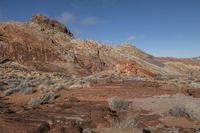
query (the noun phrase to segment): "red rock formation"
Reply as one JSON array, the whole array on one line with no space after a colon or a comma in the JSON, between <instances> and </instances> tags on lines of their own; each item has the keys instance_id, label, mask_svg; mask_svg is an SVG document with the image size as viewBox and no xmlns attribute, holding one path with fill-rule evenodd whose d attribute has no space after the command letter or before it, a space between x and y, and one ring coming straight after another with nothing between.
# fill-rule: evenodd
<instances>
[{"instance_id":1,"label":"red rock formation","mask_svg":"<svg viewBox=\"0 0 200 133\"><path fill-rule=\"evenodd\" d=\"M55 20L50 19L47 17L43 15L39 14L35 14L32 16L32 20L31 21L40 24L38 25L43 25L45 29L46 28L52 28L58 31L65 33L70 36L73 37L74 37L73 33L69 32L71 31L69 30L62 24ZM44 28L43 30L45 30Z\"/></svg>"},{"instance_id":2,"label":"red rock formation","mask_svg":"<svg viewBox=\"0 0 200 133\"><path fill-rule=\"evenodd\" d=\"M135 76L133 75L144 77L148 76L152 77L157 75L149 71L144 69L138 64L134 61L125 61L123 62L122 62L116 65L116 70L118 73L122 73L127 75L130 76Z\"/></svg>"},{"instance_id":3,"label":"red rock formation","mask_svg":"<svg viewBox=\"0 0 200 133\"><path fill-rule=\"evenodd\" d=\"M43 15L36 14L32 17L31 21L23 23L17 22L9 22L0 24L0 63L10 62L14 62L23 66L29 69L51 72L63 72L67 74L88 75L99 72L109 70L115 70L116 65L120 68L123 68L122 73L127 73L127 75L146 76L154 76L148 69L138 65L134 65L142 60L145 62L156 62L152 56L145 53L137 48L130 45L114 46L107 46L95 41L89 40L82 41L74 38L73 34L62 24ZM122 61L128 58L132 58L135 62L131 61L132 62L122 63L120 67L117 64Z\"/></svg>"}]
</instances>

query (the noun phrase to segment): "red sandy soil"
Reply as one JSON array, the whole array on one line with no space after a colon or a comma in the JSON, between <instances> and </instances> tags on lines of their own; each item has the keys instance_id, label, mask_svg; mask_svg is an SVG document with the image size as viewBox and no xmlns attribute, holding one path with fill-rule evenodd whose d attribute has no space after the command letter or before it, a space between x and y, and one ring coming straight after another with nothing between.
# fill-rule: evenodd
<instances>
[{"instance_id":1,"label":"red sandy soil","mask_svg":"<svg viewBox=\"0 0 200 133\"><path fill-rule=\"evenodd\" d=\"M156 126L162 123L159 119L162 117L159 115L151 115L149 111L142 110L138 111L135 111L132 109L125 110L117 112L112 112L108 107L106 100L113 96L118 96L127 99L131 101L135 98L142 98L155 96L167 94L171 95L177 92L176 88L167 87L167 84L164 88L156 82L138 81L127 81L125 82L116 82L108 83L104 82L92 83L92 87L88 88L68 90L63 90L58 93L61 96L55 100L36 108L31 108L26 105L29 99L30 101L30 96L26 96L20 93L13 94L12 96L6 98L4 102L10 103L10 109L17 113L11 113L1 114L0 123L1 133L11 133L16 130L22 131L33 132L33 133L39 131L42 127L42 130L48 130L49 132L56 133L66 132L73 133L79 132L84 128L94 128L98 131L103 128L109 128L111 123L111 117L116 114L119 118L123 118L128 112L139 114L140 120L139 128L145 128L151 126ZM194 123L185 119L174 119L173 121L169 120L171 118L166 118L165 121L167 127L177 126L177 122L193 124ZM158 127L157 132L167 132L166 128L160 129ZM31 97L35 97L38 95L37 93L31 96ZM189 133L191 130L189 125L189 127ZM184 127L188 130L187 126ZM7 127L11 125L11 128Z\"/></svg>"}]
</instances>

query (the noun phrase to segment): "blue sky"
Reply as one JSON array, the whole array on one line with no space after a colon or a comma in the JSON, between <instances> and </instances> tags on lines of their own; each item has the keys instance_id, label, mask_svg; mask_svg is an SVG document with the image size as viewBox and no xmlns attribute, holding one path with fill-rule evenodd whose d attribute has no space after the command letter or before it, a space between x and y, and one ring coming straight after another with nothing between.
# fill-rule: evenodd
<instances>
[{"instance_id":1,"label":"blue sky","mask_svg":"<svg viewBox=\"0 0 200 133\"><path fill-rule=\"evenodd\" d=\"M0 21L7 21L11 20L20 21L27 21L33 13L41 13L58 20L65 24L78 37L83 39L88 38L110 44L117 45L126 42L130 43L147 52L156 56L192 57L200 56L200 0L0 0Z\"/></svg>"}]
</instances>

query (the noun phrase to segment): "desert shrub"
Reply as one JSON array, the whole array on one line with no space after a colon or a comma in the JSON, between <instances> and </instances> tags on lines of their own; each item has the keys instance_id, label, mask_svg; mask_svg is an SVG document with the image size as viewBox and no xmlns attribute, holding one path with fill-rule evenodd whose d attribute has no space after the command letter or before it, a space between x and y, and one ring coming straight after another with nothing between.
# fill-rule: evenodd
<instances>
[{"instance_id":1,"label":"desert shrub","mask_svg":"<svg viewBox=\"0 0 200 133\"><path fill-rule=\"evenodd\" d=\"M17 90L25 94L31 94L37 91L32 87L29 86L27 78L26 80L22 80L20 84L16 87Z\"/></svg>"},{"instance_id":2,"label":"desert shrub","mask_svg":"<svg viewBox=\"0 0 200 133\"><path fill-rule=\"evenodd\" d=\"M65 86L64 84L56 84L55 86L55 90L58 91L62 90L66 87Z\"/></svg>"},{"instance_id":3,"label":"desert shrub","mask_svg":"<svg viewBox=\"0 0 200 133\"><path fill-rule=\"evenodd\" d=\"M40 98L34 98L36 99L31 99L29 103L27 103L33 107L38 106L41 104L42 104L42 102Z\"/></svg>"},{"instance_id":4,"label":"desert shrub","mask_svg":"<svg viewBox=\"0 0 200 133\"><path fill-rule=\"evenodd\" d=\"M13 94L14 93L18 92L18 90L17 89L13 89L11 88L5 91L4 92L4 96L8 96Z\"/></svg>"},{"instance_id":5,"label":"desert shrub","mask_svg":"<svg viewBox=\"0 0 200 133\"><path fill-rule=\"evenodd\" d=\"M40 93L43 94L44 94L49 92L50 91L45 88L40 88Z\"/></svg>"},{"instance_id":6,"label":"desert shrub","mask_svg":"<svg viewBox=\"0 0 200 133\"><path fill-rule=\"evenodd\" d=\"M181 117L184 116L189 116L188 112L187 112L185 107L183 106L175 106L174 108L170 109L169 113L173 116Z\"/></svg>"},{"instance_id":7,"label":"desert shrub","mask_svg":"<svg viewBox=\"0 0 200 133\"><path fill-rule=\"evenodd\" d=\"M84 128L86 129L83 129L82 133L94 133L92 129L88 128Z\"/></svg>"},{"instance_id":8,"label":"desert shrub","mask_svg":"<svg viewBox=\"0 0 200 133\"><path fill-rule=\"evenodd\" d=\"M36 92L36 91L37 90L32 87L27 87L27 88L21 91L22 92L25 94L32 94Z\"/></svg>"},{"instance_id":9,"label":"desert shrub","mask_svg":"<svg viewBox=\"0 0 200 133\"><path fill-rule=\"evenodd\" d=\"M30 84L28 85L32 86L36 86L40 84L40 79L35 77L27 82Z\"/></svg>"},{"instance_id":10,"label":"desert shrub","mask_svg":"<svg viewBox=\"0 0 200 133\"><path fill-rule=\"evenodd\" d=\"M10 89L6 90L4 93L5 96L13 95L12 94L17 92L22 91L25 89L27 88L25 87L29 87L24 83L23 84L21 83L17 84L12 84Z\"/></svg>"},{"instance_id":11,"label":"desert shrub","mask_svg":"<svg viewBox=\"0 0 200 133\"><path fill-rule=\"evenodd\" d=\"M40 93L43 94L44 94L49 92L50 91L46 89L45 86L41 85L40 84L39 89Z\"/></svg>"},{"instance_id":12,"label":"desert shrub","mask_svg":"<svg viewBox=\"0 0 200 133\"><path fill-rule=\"evenodd\" d=\"M182 106L180 105L175 107L171 109L170 109L169 113L174 116L181 117L188 117L192 119L196 119L199 120L200 118L199 110L198 106L191 103L192 104L187 104L186 106Z\"/></svg>"},{"instance_id":13,"label":"desert shrub","mask_svg":"<svg viewBox=\"0 0 200 133\"><path fill-rule=\"evenodd\" d=\"M112 97L107 100L109 108L113 110L127 109L129 105L129 102L126 100L115 96L113 97Z\"/></svg>"},{"instance_id":14,"label":"desert shrub","mask_svg":"<svg viewBox=\"0 0 200 133\"><path fill-rule=\"evenodd\" d=\"M16 89L19 84L20 83L13 83L9 86L11 87L9 88Z\"/></svg>"},{"instance_id":15,"label":"desert shrub","mask_svg":"<svg viewBox=\"0 0 200 133\"><path fill-rule=\"evenodd\" d=\"M22 82L15 88L22 92L27 88L30 86L25 82Z\"/></svg>"},{"instance_id":16,"label":"desert shrub","mask_svg":"<svg viewBox=\"0 0 200 133\"><path fill-rule=\"evenodd\" d=\"M127 115L125 119L121 121L120 121L117 119L112 119L112 128L123 130L127 130L132 129L136 127L137 127L137 126L139 122L138 115L136 115L130 114L132 115Z\"/></svg>"},{"instance_id":17,"label":"desert shrub","mask_svg":"<svg viewBox=\"0 0 200 133\"><path fill-rule=\"evenodd\" d=\"M45 79L44 82L45 85L53 85L55 82L50 79Z\"/></svg>"},{"instance_id":18,"label":"desert shrub","mask_svg":"<svg viewBox=\"0 0 200 133\"><path fill-rule=\"evenodd\" d=\"M12 73L13 74L8 77L11 79L17 79L18 77L16 74Z\"/></svg>"},{"instance_id":19,"label":"desert shrub","mask_svg":"<svg viewBox=\"0 0 200 133\"><path fill-rule=\"evenodd\" d=\"M29 105L34 106L38 106L38 105L47 103L49 100L53 100L57 97L53 92L49 92L45 94L44 94L41 96L37 98L33 99L31 99L31 102L30 100Z\"/></svg>"},{"instance_id":20,"label":"desert shrub","mask_svg":"<svg viewBox=\"0 0 200 133\"><path fill-rule=\"evenodd\" d=\"M92 75L84 77L84 79L82 80L87 81L93 81L97 80L98 77L94 76L95 75Z\"/></svg>"}]
</instances>

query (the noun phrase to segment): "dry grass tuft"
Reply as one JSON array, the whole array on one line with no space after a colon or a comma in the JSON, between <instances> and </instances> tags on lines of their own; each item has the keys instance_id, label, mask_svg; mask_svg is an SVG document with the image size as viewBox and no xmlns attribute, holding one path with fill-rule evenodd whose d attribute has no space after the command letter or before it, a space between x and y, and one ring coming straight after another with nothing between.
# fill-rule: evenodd
<instances>
[{"instance_id":1,"label":"dry grass tuft","mask_svg":"<svg viewBox=\"0 0 200 133\"><path fill-rule=\"evenodd\" d=\"M129 105L129 102L126 100L115 96L113 97L112 97L107 100L109 108L113 110L127 109Z\"/></svg>"},{"instance_id":2,"label":"dry grass tuft","mask_svg":"<svg viewBox=\"0 0 200 133\"><path fill-rule=\"evenodd\" d=\"M33 99L31 99L31 100L28 104L34 107L40 105L40 104L44 104L48 102L49 100L53 100L57 97L53 92L49 92L42 95L43 96Z\"/></svg>"},{"instance_id":3,"label":"dry grass tuft","mask_svg":"<svg viewBox=\"0 0 200 133\"><path fill-rule=\"evenodd\" d=\"M121 121L117 120L118 119L113 119L112 122L112 128L120 130L129 130L137 127L137 126L139 122L138 115L136 115L130 114L132 115L127 115L125 119Z\"/></svg>"}]
</instances>

